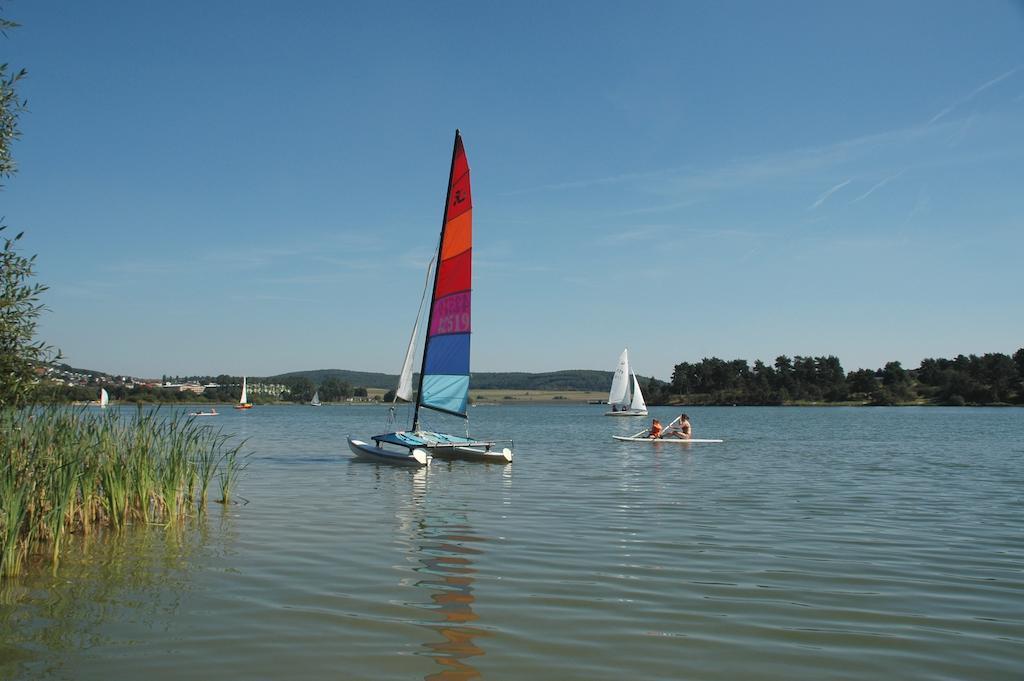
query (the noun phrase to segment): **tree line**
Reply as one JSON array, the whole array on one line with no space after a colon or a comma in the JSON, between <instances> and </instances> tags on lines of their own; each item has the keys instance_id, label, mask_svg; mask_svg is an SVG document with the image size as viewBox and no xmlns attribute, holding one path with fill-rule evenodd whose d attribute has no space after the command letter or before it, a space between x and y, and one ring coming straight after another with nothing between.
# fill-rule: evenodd
<instances>
[{"instance_id":1,"label":"tree line","mask_svg":"<svg viewBox=\"0 0 1024 681\"><path fill-rule=\"evenodd\" d=\"M771 365L757 359L752 366L744 359L728 360L712 357L693 363L685 362L675 365L671 380L666 382L652 378L647 383L646 395L651 404L708 404L777 405L799 403L858 403L874 405L913 404L972 405L995 404L1024 404L1024 347L1012 354L990 353L982 355L959 355L953 359L927 358L916 369L906 369L897 361L889 362L879 369L863 369L845 372L837 356L778 356Z\"/></svg>"},{"instance_id":2,"label":"tree line","mask_svg":"<svg viewBox=\"0 0 1024 681\"><path fill-rule=\"evenodd\" d=\"M217 376L217 387L210 387L200 393L156 386L136 385L132 387L93 379L87 385L66 385L45 381L38 383L31 396L33 402L43 404L96 401L100 387L106 389L111 400L129 403L230 403L239 401L241 388L241 377ZM249 401L255 404L280 401L302 403L310 401L317 391L322 402L344 401L349 398L365 398L369 395L366 387L354 386L335 378L329 378L317 385L305 377L297 377L284 384L286 388L277 395L248 394Z\"/></svg>"}]
</instances>

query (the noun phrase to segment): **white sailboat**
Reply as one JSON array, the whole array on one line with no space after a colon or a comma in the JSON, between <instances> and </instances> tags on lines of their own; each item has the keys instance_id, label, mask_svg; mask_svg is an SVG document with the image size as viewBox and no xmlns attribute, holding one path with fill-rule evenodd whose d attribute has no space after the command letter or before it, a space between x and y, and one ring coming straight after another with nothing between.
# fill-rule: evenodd
<instances>
[{"instance_id":1,"label":"white sailboat","mask_svg":"<svg viewBox=\"0 0 1024 681\"><path fill-rule=\"evenodd\" d=\"M235 405L235 409L251 409L253 405L248 402L246 377L243 376L241 393L240 397L239 404Z\"/></svg>"},{"instance_id":2,"label":"white sailboat","mask_svg":"<svg viewBox=\"0 0 1024 681\"><path fill-rule=\"evenodd\" d=\"M605 416L647 416L648 410L639 383L629 364L628 349L624 349L620 356L613 378L608 400L608 404L612 407L611 411L605 412Z\"/></svg>"},{"instance_id":3,"label":"white sailboat","mask_svg":"<svg viewBox=\"0 0 1024 681\"><path fill-rule=\"evenodd\" d=\"M109 403L109 396L106 390L101 387L99 401L99 406L102 408L106 408Z\"/></svg>"},{"instance_id":4,"label":"white sailboat","mask_svg":"<svg viewBox=\"0 0 1024 681\"><path fill-rule=\"evenodd\" d=\"M414 394L412 383L417 333L426 294L426 285L400 377L396 398L415 403L411 429L372 436L372 443L349 437L350 450L358 457L400 465L417 466L427 465L433 457L508 463L513 458L511 449L493 440L481 440L467 437L458 436L425 429L421 421L421 408L468 420L471 323L472 209L468 164L460 133L456 131L444 216L437 254L431 264L435 269L425 333L418 387Z\"/></svg>"},{"instance_id":5,"label":"white sailboat","mask_svg":"<svg viewBox=\"0 0 1024 681\"><path fill-rule=\"evenodd\" d=\"M318 391L316 391L313 396L310 402L310 406L314 406L318 407L322 405L320 400Z\"/></svg>"}]
</instances>

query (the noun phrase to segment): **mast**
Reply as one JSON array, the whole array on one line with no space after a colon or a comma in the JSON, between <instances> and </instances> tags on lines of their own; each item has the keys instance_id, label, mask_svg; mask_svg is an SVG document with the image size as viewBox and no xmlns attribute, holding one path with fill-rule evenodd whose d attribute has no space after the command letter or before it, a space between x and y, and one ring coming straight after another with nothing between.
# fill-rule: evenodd
<instances>
[{"instance_id":1,"label":"mast","mask_svg":"<svg viewBox=\"0 0 1024 681\"><path fill-rule=\"evenodd\" d=\"M412 431L418 430L419 424L419 415L426 364L427 354L427 347L429 343L429 331L433 323L434 304L438 283L438 274L442 263L441 252L444 242L445 230L447 226L449 209L451 201L451 193L454 176L455 163L459 147L461 146L461 135L459 129L456 128L453 148L442 223L438 244L438 249L435 266L430 308L426 327L428 336L425 338L414 411Z\"/></svg>"}]
</instances>

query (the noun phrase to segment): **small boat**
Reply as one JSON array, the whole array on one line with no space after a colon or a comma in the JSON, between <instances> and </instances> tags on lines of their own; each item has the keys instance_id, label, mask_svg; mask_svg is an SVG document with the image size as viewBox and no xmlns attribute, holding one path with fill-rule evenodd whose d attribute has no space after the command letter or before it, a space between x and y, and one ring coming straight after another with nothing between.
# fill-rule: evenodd
<instances>
[{"instance_id":1,"label":"small boat","mask_svg":"<svg viewBox=\"0 0 1024 681\"><path fill-rule=\"evenodd\" d=\"M667 443L683 444L704 443L724 443L723 439L697 439L693 438L687 439L670 437L660 438L656 438L636 436L611 436L616 440L626 442L644 442Z\"/></svg>"},{"instance_id":2,"label":"small boat","mask_svg":"<svg viewBox=\"0 0 1024 681\"><path fill-rule=\"evenodd\" d=\"M109 395L105 389L101 388L100 392L99 401L99 406L102 408L106 408L109 403Z\"/></svg>"},{"instance_id":3,"label":"small boat","mask_svg":"<svg viewBox=\"0 0 1024 681\"><path fill-rule=\"evenodd\" d=\"M625 442L645 442L660 443L689 444L722 443L723 439L707 439L685 438L677 437L673 436L672 428L681 420L677 418L670 423L662 432L666 434L661 437L655 438L650 437L648 429L643 430L631 436L620 436L612 435L613 439Z\"/></svg>"},{"instance_id":4,"label":"small boat","mask_svg":"<svg viewBox=\"0 0 1024 681\"><path fill-rule=\"evenodd\" d=\"M246 377L243 376L242 384L242 388L240 397L239 404L234 407L236 409L250 409L254 406L248 402Z\"/></svg>"},{"instance_id":5,"label":"small boat","mask_svg":"<svg viewBox=\"0 0 1024 681\"><path fill-rule=\"evenodd\" d=\"M320 400L318 391L316 391L313 396L310 402L310 406L314 406L318 407L322 405Z\"/></svg>"},{"instance_id":6,"label":"small boat","mask_svg":"<svg viewBox=\"0 0 1024 681\"><path fill-rule=\"evenodd\" d=\"M628 349L624 349L620 356L616 370L614 374L607 403L612 406L611 411L605 412L605 416L646 416L648 412L643 395L635 374L631 370L628 355Z\"/></svg>"},{"instance_id":7,"label":"small boat","mask_svg":"<svg viewBox=\"0 0 1024 681\"><path fill-rule=\"evenodd\" d=\"M426 409L468 420L471 324L472 212L469 168L460 132L456 130L442 227L436 255L428 267L427 277L391 411L399 399L414 403L412 430L391 432L371 437L373 444L349 437L349 447L358 456L383 462L417 466L429 465L432 457L501 463L510 463L513 455L509 441L484 440L467 437L459 437L422 428L421 410ZM419 389L414 393L412 388L413 366L420 320L432 269L433 279L419 377Z\"/></svg>"},{"instance_id":8,"label":"small boat","mask_svg":"<svg viewBox=\"0 0 1024 681\"><path fill-rule=\"evenodd\" d=\"M214 416L219 415L215 408L213 408L209 411L190 412L189 416L197 417Z\"/></svg>"}]
</instances>

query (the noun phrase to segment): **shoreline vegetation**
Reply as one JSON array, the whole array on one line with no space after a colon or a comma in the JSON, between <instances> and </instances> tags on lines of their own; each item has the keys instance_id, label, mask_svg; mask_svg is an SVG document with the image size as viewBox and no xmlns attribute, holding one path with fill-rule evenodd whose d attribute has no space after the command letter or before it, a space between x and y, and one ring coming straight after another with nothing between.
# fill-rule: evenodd
<instances>
[{"instance_id":1,"label":"shoreline vegetation","mask_svg":"<svg viewBox=\"0 0 1024 681\"><path fill-rule=\"evenodd\" d=\"M896 360L877 370L862 369L846 372L836 356L779 356L772 362L704 358L700 362L676 364L670 381L637 376L649 406L926 406L1003 406L1024 405L1024 347L1012 354L959 355L952 359L926 358L916 369L906 369ZM605 401L612 373L592 370L565 370L545 373L505 372L476 373L471 376L470 401L477 406L514 403L593 403ZM305 404L318 392L322 403L354 405L392 402L397 376L344 370L313 370L250 380L250 386L259 381L274 384L272 394L249 392L253 404ZM49 404L92 403L101 387L107 388L113 402L145 404L228 405L238 402L241 378L223 375L215 377L187 377L194 382L213 381L214 386L199 394L152 386L128 387L111 383L109 375L90 372L88 385L59 385L42 380L35 393L36 401ZM357 379L366 383L354 386L345 379Z\"/></svg>"},{"instance_id":2,"label":"shoreline vegetation","mask_svg":"<svg viewBox=\"0 0 1024 681\"><path fill-rule=\"evenodd\" d=\"M0 526L0 578L18 576L26 565L50 564L56 571L62 548L70 535L115 534L133 526L156 525L171 529L178 527L188 518L204 515L212 495L221 504L231 503L232 493L245 464L241 449L245 442L232 443L232 437L180 415L163 416L157 410L126 415L114 409L95 415L82 409L53 407L0 410Z\"/></svg>"}]
</instances>

